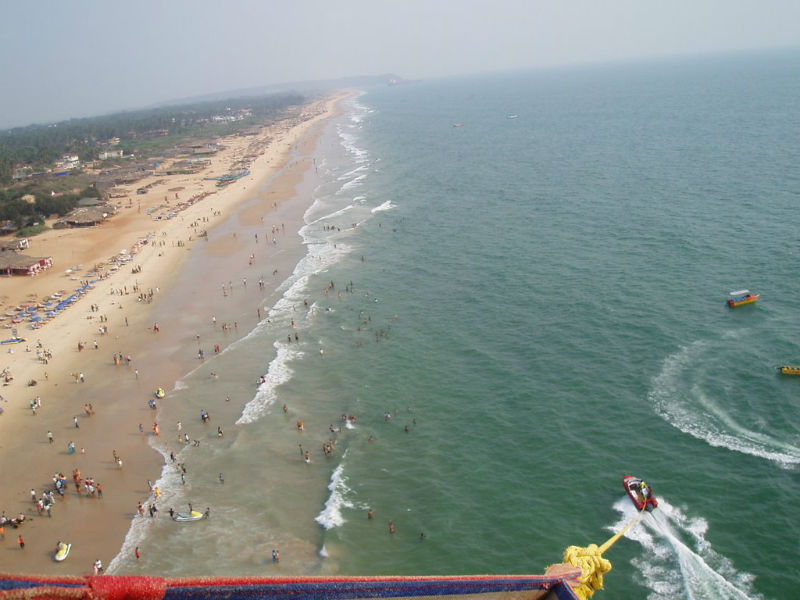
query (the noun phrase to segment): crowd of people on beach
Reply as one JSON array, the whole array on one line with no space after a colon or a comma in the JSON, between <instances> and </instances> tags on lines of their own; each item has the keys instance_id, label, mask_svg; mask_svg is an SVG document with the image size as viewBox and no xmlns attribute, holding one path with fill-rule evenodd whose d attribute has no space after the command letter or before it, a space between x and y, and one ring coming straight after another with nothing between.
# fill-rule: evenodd
<instances>
[{"instance_id":1,"label":"crowd of people on beach","mask_svg":"<svg viewBox=\"0 0 800 600\"><path fill-rule=\"evenodd\" d=\"M50 517L57 498L68 495L68 479L60 471L53 476L53 489L44 490L40 493L33 493L31 498L34 509L39 517L46 512ZM138 282L133 285L122 282L110 289L109 293L118 301L127 295L135 294L138 302L151 302L160 289L156 286L140 289ZM87 498L103 498L103 487L92 477L83 477L76 466L71 473L74 486L74 494ZM353 415L343 415L342 425L336 428L332 423L328 429L329 438L322 443L320 450L324 456L332 456L336 450L337 436L349 425L354 425L357 418ZM150 497L137 505L136 514L142 516L149 515L151 519L156 519L159 511L158 504L161 492L158 485L149 485ZM80 429L83 422L77 414L72 417L72 426L77 444L71 439L67 444L67 455L84 454L86 449L80 445L86 441L80 437L85 431ZM107 353L83 352L87 348L100 349L98 341L85 336L73 346L81 355L81 361L88 354L86 360L93 360L95 356L102 354L106 358L101 361L107 365ZM280 234L285 234L285 226L282 222L280 226L274 225L261 236L255 233L255 243L277 245ZM109 330L108 317L103 313L99 304L93 304L89 307L92 314L87 318L100 323L99 335L107 335ZM182 484L185 484L188 472L187 463L191 461L191 454L186 458L176 456L171 450L169 455ZM201 435L196 438L183 431L179 421L177 435L178 442L184 447L197 448L205 438ZM248 288L246 277L235 285L230 280L222 285L223 295L233 294L235 289L237 295ZM130 354L124 354L120 351L112 354L113 365L117 367L124 366L132 370L133 360ZM85 371L77 370L72 373L73 381L78 384L84 383L88 380L95 381L96 372L90 368ZM15 528L34 516L21 514L16 519L7 519L4 512L0 522L0 527L7 525ZM36 350L37 360L46 365L53 359L53 354L38 342ZM238 321L219 323L222 332L227 333L238 332ZM287 336L287 342L295 344L300 342L300 335L292 320L291 329ZM258 283L258 291L263 292L266 286L265 278L262 274L258 279L251 277L250 288L255 289L252 284L255 279ZM86 401L82 418L91 418L95 410L91 403ZM209 218L204 217L193 222L190 226L196 229L205 228ZM200 414L201 423L208 426L211 422L211 417L208 411L203 409ZM224 437L223 425L218 423L219 417L217 413L215 420L217 440ZM114 318L117 333L124 317L124 326L128 325L128 317L115 310L122 318ZM115 449L112 454L114 463L119 470L124 466L122 459ZM37 396L32 402L31 409L35 415L42 405L41 398ZM311 463L311 452L301 447L301 457L306 464ZM99 558L93 565L93 570L96 575L104 570ZM323 292L326 297L336 289L332 280ZM158 436L160 432L158 421L153 421L152 436ZM131 266L131 273L140 274L143 270L141 265L136 264ZM280 553L276 547L272 552L273 562L280 562ZM47 442L54 445L56 441L52 431L47 431ZM249 266L254 266L257 262L255 253L249 253ZM215 476L221 486L226 482L222 472ZM216 342L213 346L215 355L222 351L220 344ZM203 347L198 347L198 358L206 358ZM153 333L158 334L161 329L156 321L152 327ZM160 240L152 246L165 247L167 240ZM110 338L99 338L104 348L108 345ZM210 506L202 513L205 519L210 518ZM176 518L179 513L170 508L169 513L172 518ZM343 288L345 292L352 292L352 282ZM207 237L205 230L194 233L199 237ZM259 322L262 318L260 305L256 311ZM146 434L144 424L140 424L139 429L142 435ZM148 402L150 408L156 410L155 400ZM206 436L213 436L213 427L206 431ZM140 550L136 546L135 557L139 560ZM272 270L273 277L278 277L278 268ZM177 244L180 248L185 244L183 240L177 240ZM221 212L212 209L212 215L219 216ZM190 502L189 507L189 515L195 512ZM201 198L193 198L183 208ZM212 325L217 328L216 318L212 317ZM211 379L217 379L217 372L212 372ZM307 301L303 303L308 310L312 310ZM20 548L25 547L21 537L19 541ZM58 448L63 448L63 441L59 440ZM265 383L267 377L263 377L258 381ZM114 309L122 309L121 305L117 304ZM338 291L338 296L342 297L342 291ZM138 378L138 368L134 374ZM197 341L199 346L200 340L198 335ZM230 397L226 397L226 401L230 401Z\"/></svg>"},{"instance_id":2,"label":"crowd of people on beach","mask_svg":"<svg viewBox=\"0 0 800 600\"><path fill-rule=\"evenodd\" d=\"M51 516L54 503L54 493L63 496L67 491L66 479L60 472L53 476L54 489L37 494L31 489L32 502L38 515L46 513ZM331 457L335 452L338 435L345 429L354 427L358 421L355 415L343 413L339 418L340 424L336 427L332 422L328 427L329 438L321 444L320 449L324 457ZM102 486L91 477L81 478L80 470L76 468L71 472L76 494L86 497L102 498L103 493ZM159 515L158 503L161 493L159 488L148 481L151 498L138 504L136 514L154 519ZM177 422L177 436L179 443L185 446L200 447L200 439L191 437L183 430L181 422ZM174 452L170 451L170 460L174 464L182 484L186 484L187 470L186 461L178 462ZM112 354L112 365L131 367L133 362L132 356L119 351ZM298 343L300 338L292 318L286 343ZM7 519L3 515L3 522L17 528L28 518L23 514L15 519ZM311 451L300 444L300 455L304 463L311 464ZM211 422L210 412L203 408L200 412L201 424L206 425ZM218 324L223 332L239 329L235 320L232 325L225 323ZM87 401L84 405L84 417L92 417L95 408ZM322 291L323 296L327 296L337 288L331 280ZM78 371L73 373L74 382L81 383L85 381L84 373ZM31 403L32 411L41 408L41 399L38 395ZM113 454L114 463L121 469L123 464L122 459L114 449ZM71 439L67 445L67 454L76 453L76 445ZM360 325L370 324L370 317L359 313ZM307 429L303 420L297 422L297 430L301 433ZM152 435L159 436L158 422L153 421ZM350 281L344 288L344 292L354 292L354 284ZM80 429L80 422L76 414L73 418L74 429ZM302 303L307 311L314 310L307 299ZM217 425L217 437L222 438L224 433L221 425ZM151 409L156 409L155 399L151 398L148 402ZM154 323L152 329L155 334L160 331L159 323ZM261 385L269 380L263 375L256 382ZM48 443L54 443L54 435L48 430ZM215 329L218 325L216 317L212 315L211 324ZM171 507L168 512L173 519L178 514ZM218 478L219 484L224 484L223 474L219 473ZM394 522L390 521L390 534L395 532ZM273 560L279 562L279 554L276 549ZM78 351L82 351L86 344L80 341ZM206 508L204 518L210 517L210 508ZM214 350L217 355L220 350L219 344L215 344ZM227 290L233 291L232 282L228 282ZM204 358L203 349L199 348L199 357ZM388 421L392 415L387 412L384 419ZM369 442L374 442L374 435L369 435ZM196 335L196 341L200 345L200 334ZM141 423L138 431L145 433ZM288 413L288 407L284 404L283 411ZM242 280L242 288L246 287L246 280ZM218 375L212 371L212 378L216 379ZM375 513L370 508L369 519ZM95 340L95 350L99 346ZM341 289L337 295L343 295ZM81 454L86 451L81 447ZM410 431L406 425L405 432Z\"/></svg>"}]
</instances>

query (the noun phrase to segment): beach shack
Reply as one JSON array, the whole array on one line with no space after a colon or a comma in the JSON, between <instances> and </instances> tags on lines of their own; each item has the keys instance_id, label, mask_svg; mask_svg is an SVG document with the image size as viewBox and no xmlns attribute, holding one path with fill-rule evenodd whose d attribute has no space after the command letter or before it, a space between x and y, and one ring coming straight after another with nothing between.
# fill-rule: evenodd
<instances>
[{"instance_id":1,"label":"beach shack","mask_svg":"<svg viewBox=\"0 0 800 600\"><path fill-rule=\"evenodd\" d=\"M6 276L19 275L33 276L49 268L53 265L53 257L34 257L25 255L13 250L6 249L0 251L0 275Z\"/></svg>"},{"instance_id":2,"label":"beach shack","mask_svg":"<svg viewBox=\"0 0 800 600\"><path fill-rule=\"evenodd\" d=\"M89 227L98 225L116 212L116 208L109 205L102 205L100 206L80 206L56 221L53 225L54 229L62 228Z\"/></svg>"}]
</instances>

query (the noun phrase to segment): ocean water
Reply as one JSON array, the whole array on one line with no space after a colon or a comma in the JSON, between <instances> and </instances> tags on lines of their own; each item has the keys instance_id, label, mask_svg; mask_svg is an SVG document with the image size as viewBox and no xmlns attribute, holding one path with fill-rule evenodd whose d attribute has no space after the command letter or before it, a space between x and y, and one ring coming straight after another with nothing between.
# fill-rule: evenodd
<instances>
[{"instance_id":1,"label":"ocean water","mask_svg":"<svg viewBox=\"0 0 800 600\"><path fill-rule=\"evenodd\" d=\"M800 379L776 375L776 365L800 362L797 298L800 96L800 53L783 52L564 69L436 81L370 90L352 100L321 137L302 190L313 199L302 234L308 253L274 296L264 299L264 321L172 386L158 416L163 424L180 421L201 446L163 445L176 429L165 424L159 448L187 468L185 485L171 460L159 481L161 518L135 520L111 572L167 575L404 574L538 573L559 560L566 546L603 542L635 515L620 482L625 471L648 479L662 503L605 555L615 565L599 598L790 598L800 584L795 564L800 527L793 505L800 492ZM188 503L213 511L208 521L179 524L164 518L168 505L185 512ZM723 303L728 292L743 287L763 294L758 304L730 310ZM212 412L211 424L200 424L199 410ZM210 386L209 371L226 374Z\"/></svg>"}]
</instances>

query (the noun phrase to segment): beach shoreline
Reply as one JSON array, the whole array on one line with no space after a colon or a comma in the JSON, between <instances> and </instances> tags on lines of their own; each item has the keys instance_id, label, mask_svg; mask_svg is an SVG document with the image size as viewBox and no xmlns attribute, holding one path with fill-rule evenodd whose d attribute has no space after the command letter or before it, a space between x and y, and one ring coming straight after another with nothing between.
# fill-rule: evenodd
<instances>
[{"instance_id":1,"label":"beach shoreline","mask_svg":"<svg viewBox=\"0 0 800 600\"><path fill-rule=\"evenodd\" d=\"M119 248L145 238L134 258L112 277L98 281L85 297L4 357L3 366L9 367L15 379L2 390L4 414L0 418L0 466L6 482L0 495L0 506L8 517L27 516L20 528L6 526L1 548L4 572L52 574L80 574L91 572L92 563L99 558L106 564L117 554L139 503L151 496L146 482L158 480L165 458L151 449L155 419L146 402L157 387L171 388L171 384L197 364L200 346L209 355L240 337L262 318L262 306L303 255L304 248L298 232L311 199L294 193L311 164L307 157L329 117L334 116L349 93L339 93L305 107L312 116L280 131L269 131L266 149L252 164L251 175L216 194L191 205L167 222L124 223L115 235L113 222L97 228L103 241L120 240ZM250 266L270 265L267 272L253 279L246 296L247 281L230 281L226 292L223 278L208 277L232 261L246 261L250 255ZM52 474L62 472L69 481L64 499L56 498L51 517L37 512L30 493L52 488ZM77 466L82 478L91 477L103 487L103 498L77 493L70 474ZM235 224L258 224L263 223L263 240L236 239ZM93 247L96 260L108 254L89 230L83 233L87 253L74 261L87 263ZM57 564L51 556L59 539L73 544L70 560ZM184 272L189 258L200 251L208 258L208 271ZM225 314L239 314L246 309L252 316L252 322L230 327ZM54 356L46 365L36 359L37 341ZM63 232L54 233L36 246L52 247ZM161 436L174 436L174 424L159 424ZM41 396L42 407L33 415L28 402ZM42 298L47 283L39 281L36 294ZM24 536L25 550L17 546L17 535ZM177 187L167 182L155 194ZM75 444L75 454L68 454L66 443ZM182 188L196 183L184 178ZM120 456L123 466L117 466L113 456Z\"/></svg>"}]
</instances>

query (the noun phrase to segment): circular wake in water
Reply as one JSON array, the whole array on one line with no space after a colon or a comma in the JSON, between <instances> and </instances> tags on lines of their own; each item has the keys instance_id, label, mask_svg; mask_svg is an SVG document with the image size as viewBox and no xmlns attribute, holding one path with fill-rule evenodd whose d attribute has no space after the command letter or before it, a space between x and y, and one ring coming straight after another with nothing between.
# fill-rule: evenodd
<instances>
[{"instance_id":1,"label":"circular wake in water","mask_svg":"<svg viewBox=\"0 0 800 600\"><path fill-rule=\"evenodd\" d=\"M744 425L746 415L736 413L729 401L725 397L725 391L717 387L711 379L710 372L713 367L714 356L719 354L722 348L705 341L696 341L683 347L665 359L660 372L653 378L648 397L658 415L679 430L705 442L714 447L720 447L769 460L786 469L796 468L800 461L800 447L767 433L754 430ZM750 416L746 421L751 424L754 419Z\"/></svg>"}]
</instances>

